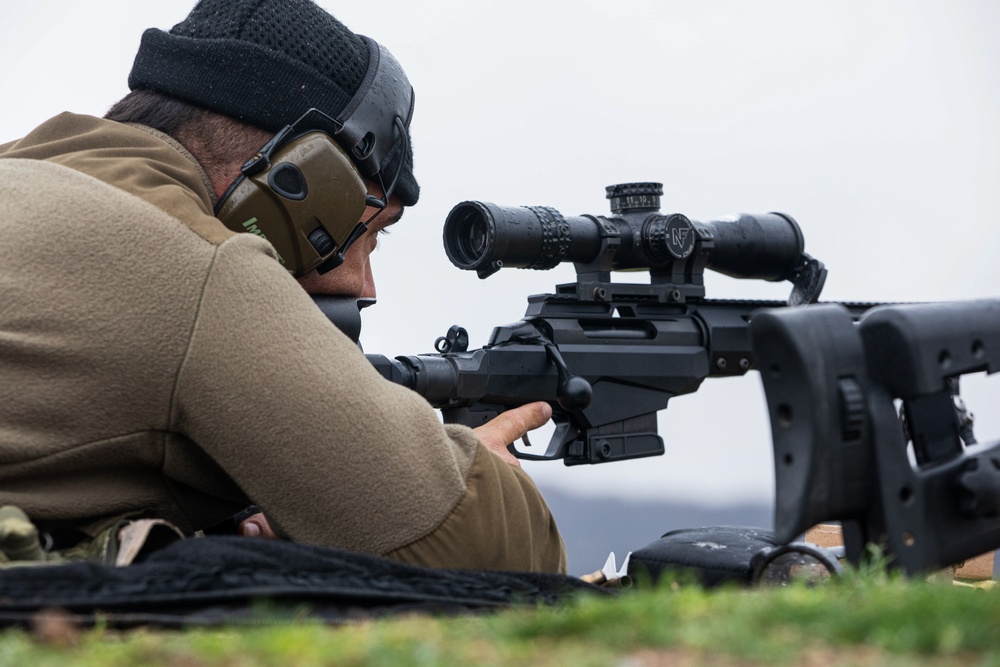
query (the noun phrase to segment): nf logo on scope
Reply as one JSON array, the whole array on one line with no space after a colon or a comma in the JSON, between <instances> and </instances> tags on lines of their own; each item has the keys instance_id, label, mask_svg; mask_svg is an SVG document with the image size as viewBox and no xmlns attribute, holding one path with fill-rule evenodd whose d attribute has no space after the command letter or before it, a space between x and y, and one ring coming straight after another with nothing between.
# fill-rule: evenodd
<instances>
[{"instance_id":1,"label":"nf logo on scope","mask_svg":"<svg viewBox=\"0 0 1000 667\"><path fill-rule=\"evenodd\" d=\"M664 230L666 246L671 255L677 259L683 259L689 256L694 249L696 237L694 227L686 217L679 215L675 215L668 220Z\"/></svg>"}]
</instances>

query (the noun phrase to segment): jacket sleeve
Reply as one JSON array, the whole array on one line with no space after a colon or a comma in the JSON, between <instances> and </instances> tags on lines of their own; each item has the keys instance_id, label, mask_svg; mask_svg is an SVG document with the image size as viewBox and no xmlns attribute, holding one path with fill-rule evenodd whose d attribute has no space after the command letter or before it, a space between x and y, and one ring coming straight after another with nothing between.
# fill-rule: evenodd
<instances>
[{"instance_id":1,"label":"jacket sleeve","mask_svg":"<svg viewBox=\"0 0 1000 667\"><path fill-rule=\"evenodd\" d=\"M466 482L467 490L457 505L434 531L414 542L387 554L391 558L418 565L431 566L448 563L451 568L498 569L565 573L567 568L565 549L551 514L533 482L524 471L505 462L484 447L479 446ZM454 436L475 438L474 434L460 426L450 427L470 432Z\"/></svg>"},{"instance_id":2,"label":"jacket sleeve","mask_svg":"<svg viewBox=\"0 0 1000 667\"><path fill-rule=\"evenodd\" d=\"M549 511L530 478L486 450L469 429L442 425L435 411L418 394L382 379L353 343L322 315L298 284L274 261L269 244L249 235L239 235L220 244L206 281L189 348L178 377L171 417L173 427L195 441L263 509L278 532L293 540L391 556L409 562L440 567L564 570L563 547Z\"/></svg>"}]
</instances>

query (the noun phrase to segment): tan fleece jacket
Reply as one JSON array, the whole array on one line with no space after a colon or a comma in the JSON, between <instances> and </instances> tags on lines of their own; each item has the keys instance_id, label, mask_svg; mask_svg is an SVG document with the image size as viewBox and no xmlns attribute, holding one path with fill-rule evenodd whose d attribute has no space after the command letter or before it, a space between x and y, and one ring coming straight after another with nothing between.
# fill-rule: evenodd
<instances>
[{"instance_id":1,"label":"tan fleece jacket","mask_svg":"<svg viewBox=\"0 0 1000 667\"><path fill-rule=\"evenodd\" d=\"M0 146L0 503L21 505L33 519L54 526L76 526L135 510L163 517L190 531L208 526L254 502L264 509L275 528L291 539L382 555L429 566L564 571L565 551L548 509L530 478L483 448L469 428L441 425L435 412L415 393L383 380L348 339L332 326L276 260L270 244L254 235L231 233L214 216L204 172L182 147L156 131L63 113L18 142Z\"/></svg>"}]
</instances>

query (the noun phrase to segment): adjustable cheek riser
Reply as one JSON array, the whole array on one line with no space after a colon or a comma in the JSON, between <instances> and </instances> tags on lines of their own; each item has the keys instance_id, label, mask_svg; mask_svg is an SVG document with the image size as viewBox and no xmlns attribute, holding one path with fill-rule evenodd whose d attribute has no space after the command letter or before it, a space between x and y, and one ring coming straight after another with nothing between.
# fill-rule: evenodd
<instances>
[{"instance_id":1,"label":"adjustable cheek riser","mask_svg":"<svg viewBox=\"0 0 1000 667\"><path fill-rule=\"evenodd\" d=\"M217 216L229 229L242 233L253 233L264 238L272 244L282 265L297 277L315 268L337 252L356 227L365 209L366 185L355 167L342 149L325 133L316 131L304 134L273 152L267 167L238 180L224 200Z\"/></svg>"}]
</instances>

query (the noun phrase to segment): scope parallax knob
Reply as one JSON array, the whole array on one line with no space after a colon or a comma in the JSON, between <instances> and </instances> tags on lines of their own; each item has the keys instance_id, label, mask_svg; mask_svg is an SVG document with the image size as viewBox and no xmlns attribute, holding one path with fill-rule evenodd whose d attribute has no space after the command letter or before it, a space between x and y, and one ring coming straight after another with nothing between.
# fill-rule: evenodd
<instances>
[{"instance_id":1,"label":"scope parallax knob","mask_svg":"<svg viewBox=\"0 0 1000 667\"><path fill-rule=\"evenodd\" d=\"M615 214L627 211L644 210L657 211L660 207L660 198L663 193L662 183L650 182L642 182L638 183L628 183L606 186L606 196L610 201L610 210Z\"/></svg>"}]
</instances>

